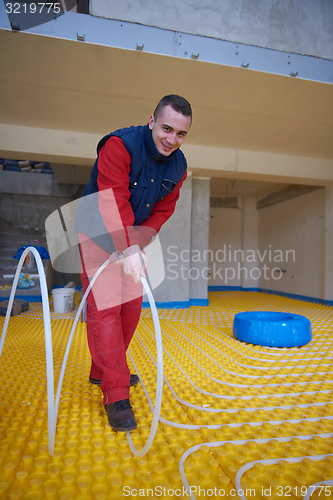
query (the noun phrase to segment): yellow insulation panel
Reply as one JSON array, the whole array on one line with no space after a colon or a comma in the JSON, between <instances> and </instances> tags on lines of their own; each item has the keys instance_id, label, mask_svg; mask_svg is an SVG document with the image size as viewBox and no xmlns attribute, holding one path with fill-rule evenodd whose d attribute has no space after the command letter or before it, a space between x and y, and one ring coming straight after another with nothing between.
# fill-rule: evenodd
<instances>
[{"instance_id":1,"label":"yellow insulation panel","mask_svg":"<svg viewBox=\"0 0 333 500\"><path fill-rule=\"evenodd\" d=\"M187 488L191 488L192 498L302 499L310 486L311 498L333 497L333 488L328 482L333 479L333 364L333 311L331 307L253 292L210 292L210 306L159 310L164 350L164 383L161 419L153 444L145 458L137 458L131 453L125 433L116 433L110 427L103 407L100 389L89 383L90 356L87 344L85 323L78 323L68 361L59 408L54 455L49 457L45 341L41 304L31 304L29 311L10 320L0 364L0 500L97 500L135 498L190 498ZM303 348L275 349L241 343L232 336L232 323L236 313L250 310L281 311L305 315L312 322L313 340ZM140 322L130 347L130 354L153 403L156 389L156 349L152 317L149 309L143 309ZM136 449L142 448L147 440L153 416L143 388L141 383L131 389L131 401L138 424L137 430L131 434ZM68 338L75 313L63 315L51 314L55 381L57 383ZM133 361L128 357L129 366L134 374Z\"/></svg>"}]
</instances>

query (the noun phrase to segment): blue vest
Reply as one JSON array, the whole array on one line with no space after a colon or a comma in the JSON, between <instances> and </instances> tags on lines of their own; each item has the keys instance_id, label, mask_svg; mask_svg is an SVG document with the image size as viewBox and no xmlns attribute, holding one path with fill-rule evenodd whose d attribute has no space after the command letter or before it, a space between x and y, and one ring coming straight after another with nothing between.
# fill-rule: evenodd
<instances>
[{"instance_id":1,"label":"blue vest","mask_svg":"<svg viewBox=\"0 0 333 500\"><path fill-rule=\"evenodd\" d=\"M111 133L102 138L97 147L97 158L93 167L90 180L83 193L82 197L98 192L98 162L100 150L110 137L115 136L121 138L131 158L131 164L129 176L129 186L130 196L129 201L133 209L135 226L139 225L148 218L155 204L171 193L183 177L187 168L186 160L183 154L179 149L173 152L170 156L166 157L159 153L152 138L152 133L148 125L121 129ZM97 244L111 253L112 248L109 244L99 243L96 239L96 233L101 232L104 224L96 203L88 209L82 204L86 204L86 200L81 199L82 203L78 210L74 227L74 232L81 232L94 239Z\"/></svg>"}]
</instances>

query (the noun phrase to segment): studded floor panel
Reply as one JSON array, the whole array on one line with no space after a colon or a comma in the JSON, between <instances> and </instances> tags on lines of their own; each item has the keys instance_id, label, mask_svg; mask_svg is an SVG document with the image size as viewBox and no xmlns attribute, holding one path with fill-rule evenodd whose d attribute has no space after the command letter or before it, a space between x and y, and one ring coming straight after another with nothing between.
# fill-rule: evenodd
<instances>
[{"instance_id":1,"label":"studded floor panel","mask_svg":"<svg viewBox=\"0 0 333 500\"><path fill-rule=\"evenodd\" d=\"M116 433L110 427L103 407L100 389L88 382L90 359L86 338L86 325L80 321L76 331L67 365L58 416L54 455L50 458L48 450L47 394L44 330L41 304L30 304L30 310L10 320L0 364L0 500L28 499L35 500L117 500L129 498L191 498L292 499L333 497L333 372L333 308L255 292L210 292L210 307L193 307L189 309L159 309L164 351L164 384L161 414L155 439L148 453L140 459L131 453L125 433ZM313 340L303 348L273 349L241 343L232 336L232 325L235 314L249 310L282 311L305 315L312 322ZM137 450L145 445L153 417L142 383L154 403L156 387L156 351L153 322L150 310L145 308L128 353L128 361L132 373L139 372L142 382L131 388L131 401L138 424L138 429L130 434ZM67 342L75 312L65 315L51 314L55 379L57 383Z\"/></svg>"}]
</instances>

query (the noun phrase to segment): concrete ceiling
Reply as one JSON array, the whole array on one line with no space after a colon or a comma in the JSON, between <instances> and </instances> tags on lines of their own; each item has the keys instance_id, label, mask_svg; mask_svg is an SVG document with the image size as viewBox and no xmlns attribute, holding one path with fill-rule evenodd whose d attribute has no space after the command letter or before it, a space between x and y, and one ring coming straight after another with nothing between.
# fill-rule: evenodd
<instances>
[{"instance_id":1,"label":"concrete ceiling","mask_svg":"<svg viewBox=\"0 0 333 500\"><path fill-rule=\"evenodd\" d=\"M279 183L245 180L241 180L233 178L222 178L212 177L210 188L211 197L223 197L246 196L253 196L259 198L261 198L273 192L279 191L286 187L288 184Z\"/></svg>"},{"instance_id":2,"label":"concrete ceiling","mask_svg":"<svg viewBox=\"0 0 333 500\"><path fill-rule=\"evenodd\" d=\"M187 140L188 144L320 158L333 158L333 86L321 83L196 61L113 48L24 33L0 30L0 92L1 96L0 121L5 124L103 135L119 127L146 123L160 97L169 93L178 93L187 97L192 104L194 115L193 125Z\"/></svg>"}]
</instances>

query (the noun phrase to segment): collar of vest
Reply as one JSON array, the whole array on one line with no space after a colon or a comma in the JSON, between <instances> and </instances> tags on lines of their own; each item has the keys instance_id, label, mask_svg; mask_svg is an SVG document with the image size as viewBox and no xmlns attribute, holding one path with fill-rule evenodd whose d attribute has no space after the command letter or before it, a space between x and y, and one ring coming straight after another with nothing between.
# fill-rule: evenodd
<instances>
[{"instance_id":1,"label":"collar of vest","mask_svg":"<svg viewBox=\"0 0 333 500\"><path fill-rule=\"evenodd\" d=\"M170 160L176 154L178 150L174 151L168 156L166 157L159 153L152 137L152 132L150 129L148 123L144 128L144 139L146 150L153 160L161 162L166 162Z\"/></svg>"}]
</instances>

